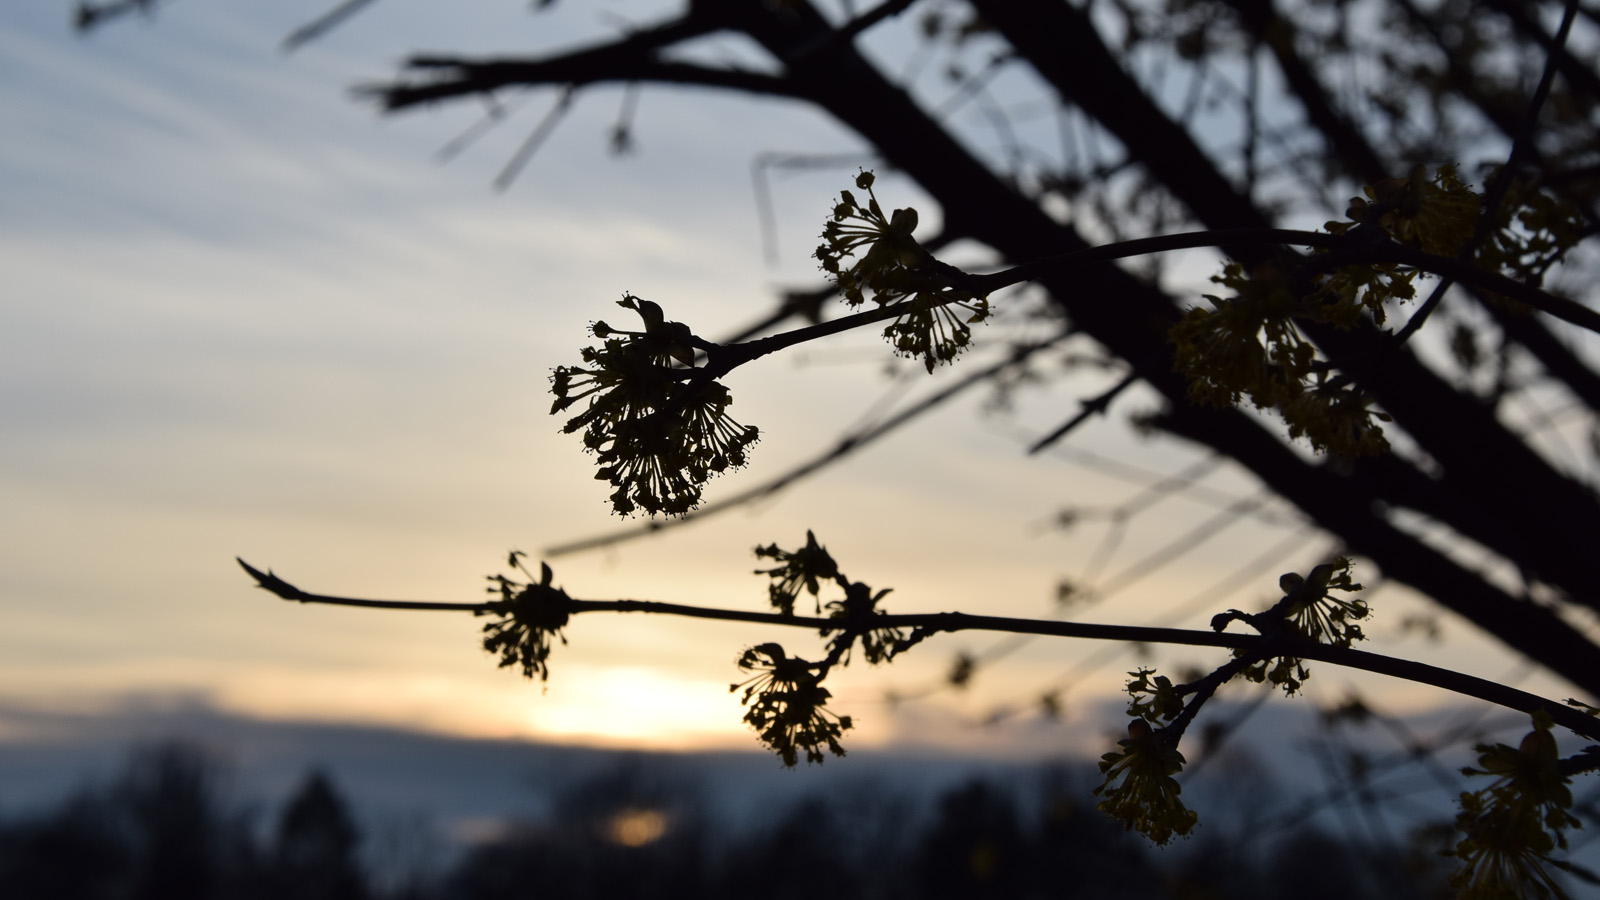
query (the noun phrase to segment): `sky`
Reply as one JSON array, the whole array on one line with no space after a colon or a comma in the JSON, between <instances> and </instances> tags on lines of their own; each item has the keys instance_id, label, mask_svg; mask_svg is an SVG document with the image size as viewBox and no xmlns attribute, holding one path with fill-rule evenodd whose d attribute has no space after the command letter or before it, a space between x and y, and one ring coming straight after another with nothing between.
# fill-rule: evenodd
<instances>
[{"instance_id":1,"label":"sky","mask_svg":"<svg viewBox=\"0 0 1600 900\"><path fill-rule=\"evenodd\" d=\"M643 91L630 156L606 152L622 92L587 93L506 191L494 180L554 98L545 92L513 100L510 120L444 163L438 152L483 116L472 105L384 118L348 88L387 75L409 49L538 52L613 33L619 20L649 20L648 3L568 3L534 16L523 3L384 1L321 41L286 55L280 38L323 10L308 1L255 5L184 0L79 37L58 4L11 4L0 21L0 435L0 701L83 712L171 700L257 717L403 727L445 734L670 749L752 747L730 684L741 648L776 638L803 655L817 644L811 633L640 616L582 617L571 625L545 685L494 667L471 616L298 606L253 589L235 555L313 592L394 599L475 600L510 548L530 552L622 527L577 440L548 415L550 368L576 362L590 321L626 317L612 303L631 290L713 339L767 314L779 289L818 283L809 252L833 197L869 159L860 143L809 109L700 92ZM1059 453L1027 458L1022 449L1105 383L1085 374L1023 392L1008 415L985 413L979 394L953 404L777 498L642 541L552 560L557 582L578 598L632 597L762 610L754 545L798 546L812 528L852 578L893 589L887 609L1050 616L1059 579L1081 578L1108 546L1103 575L1127 584L1084 619L1201 627L1216 610L1271 600L1278 573L1319 562L1329 545L1277 521L1208 526L1217 504L1253 496L1253 480L1224 466L1118 531L1092 517L1065 534L1048 526L1061 508L1114 505L1143 490L1115 465L1164 474L1197 462L1191 449L1131 435L1126 418L1151 402L1136 391ZM1003 755L1099 751L1106 723L1090 720L1138 661L1128 649L1039 640L1014 647L968 687L890 706L884 694L919 695L938 685L956 652L994 653L1006 638L958 635L934 639L883 671L857 666L830 678L839 711L855 716L854 747L918 746ZM873 335L858 335L768 361L729 377L736 417L763 430L749 466L711 484L709 501L774 476L830 446L844 430L948 382L949 376L885 375L891 355ZM1517 662L1448 617L1440 645L1400 634L1399 622L1424 606L1397 588L1376 593L1375 648L1500 678L1527 675ZM759 153L810 154L860 161L773 176L778 262L766 259L750 170ZM1432 693L1331 671L1313 679L1313 701L1360 687L1397 709L1429 705ZM1071 682L1061 723L1021 714L986 729L973 723ZM1170 566L1140 561L1197 527L1208 540ZM877 190L889 206L922 202L914 185L888 175ZM1015 331L1021 300L990 327L995 339ZM1160 663L1207 662L1202 655L1157 651ZM1532 678L1521 686L1559 696L1562 686ZM1235 589L1194 600L1220 582Z\"/></svg>"}]
</instances>

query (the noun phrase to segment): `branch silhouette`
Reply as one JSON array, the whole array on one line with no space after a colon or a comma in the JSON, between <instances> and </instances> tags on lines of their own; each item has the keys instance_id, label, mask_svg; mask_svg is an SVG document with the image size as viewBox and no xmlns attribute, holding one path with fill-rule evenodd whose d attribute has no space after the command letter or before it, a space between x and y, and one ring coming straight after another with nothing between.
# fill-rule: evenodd
<instances>
[{"instance_id":1,"label":"branch silhouette","mask_svg":"<svg viewBox=\"0 0 1600 900\"><path fill-rule=\"evenodd\" d=\"M1292 656L1385 675L1432 686L1527 713L1542 712L1575 733L1600 741L1600 721L1565 705L1482 678L1413 661L1277 635L1260 636L1159 627L1079 623L946 612L918 614L883 614L872 619L874 628L914 628L926 634L985 631L1109 641L1215 647L1247 651L1254 658ZM602 600L571 599L571 615L605 612L654 614L832 631L842 628L837 618L757 612L634 599ZM238 564L257 582L257 586L285 600L304 603L419 611L489 612L493 604L364 599L318 594L301 590L270 571L260 571L239 558Z\"/></svg>"}]
</instances>

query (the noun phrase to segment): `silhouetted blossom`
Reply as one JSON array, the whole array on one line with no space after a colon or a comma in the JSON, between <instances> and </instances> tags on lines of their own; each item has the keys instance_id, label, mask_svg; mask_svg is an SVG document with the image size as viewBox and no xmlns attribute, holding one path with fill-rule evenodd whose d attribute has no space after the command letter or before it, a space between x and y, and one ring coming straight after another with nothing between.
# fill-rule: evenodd
<instances>
[{"instance_id":1,"label":"silhouetted blossom","mask_svg":"<svg viewBox=\"0 0 1600 900\"><path fill-rule=\"evenodd\" d=\"M822 763L825 749L840 757L846 754L838 738L853 725L850 716L838 716L824 708L832 694L821 685L816 665L800 658L787 656L782 647L773 642L746 649L738 660L739 669L758 673L744 682L731 685L730 692L744 688L740 701L748 707L744 720L756 730L760 740L780 756L785 766L795 766L802 751L810 763Z\"/></svg>"},{"instance_id":2,"label":"silhouetted blossom","mask_svg":"<svg viewBox=\"0 0 1600 900\"><path fill-rule=\"evenodd\" d=\"M879 307L904 302L906 309L882 332L898 355L921 358L930 373L937 364L951 362L971 341L970 325L985 321L990 313L987 299L957 286L939 271L912 235L919 221L915 208L896 209L886 218L873 192L874 174L863 171L856 180L856 188L867 191L868 203L863 208L849 190L843 190L822 235L824 242L814 253L824 271L831 275L850 306L862 305L869 289Z\"/></svg>"},{"instance_id":3,"label":"silhouetted blossom","mask_svg":"<svg viewBox=\"0 0 1600 900\"><path fill-rule=\"evenodd\" d=\"M808 529L806 546L796 551L784 551L775 544L756 547L754 553L759 558L768 558L780 563L775 568L755 570L755 574L767 575L772 579L768 588L770 603L786 615L794 614L794 604L803 588L815 598L819 596L820 582L834 580L840 576L837 564L825 548L818 544L813 532ZM819 599L817 609L818 614L821 609Z\"/></svg>"},{"instance_id":4,"label":"silhouetted blossom","mask_svg":"<svg viewBox=\"0 0 1600 900\"><path fill-rule=\"evenodd\" d=\"M564 411L586 397L589 406L565 422L564 433L582 431L584 447L596 455L597 479L608 481L615 489L610 497L614 511L625 516L641 509L650 514L682 515L698 505L705 482L714 474L745 465L748 447L759 439L758 429L740 424L727 414L732 394L719 382L693 376L695 338L684 323L667 321L659 305L627 294L619 305L637 312L644 321L645 331L621 331L600 320L590 330L603 344L581 350L584 366L558 367L552 372L553 414Z\"/></svg>"},{"instance_id":5,"label":"silhouetted blossom","mask_svg":"<svg viewBox=\"0 0 1600 900\"><path fill-rule=\"evenodd\" d=\"M531 678L537 673L542 681L549 678L547 661L552 648L552 637L566 643L561 630L569 621L573 601L563 590L552 586L553 572L547 564L542 563L540 580L517 581L503 575L489 576L492 583L489 590L500 595L500 600L490 602L486 613L501 616L498 620L484 625L483 647L487 652L500 654L500 667L520 665L525 677ZM521 569L520 552L512 552L509 562L513 567Z\"/></svg>"},{"instance_id":6,"label":"silhouetted blossom","mask_svg":"<svg viewBox=\"0 0 1600 900\"><path fill-rule=\"evenodd\" d=\"M1097 807L1129 829L1136 830L1157 844L1166 844L1175 835L1187 835L1199 820L1197 814L1186 808L1180 798L1181 788L1172 776L1182 770L1186 760L1171 742L1142 719L1136 719L1128 725L1129 738L1118 742L1122 749L1103 754L1099 767L1106 780L1093 791L1104 798Z\"/></svg>"}]
</instances>

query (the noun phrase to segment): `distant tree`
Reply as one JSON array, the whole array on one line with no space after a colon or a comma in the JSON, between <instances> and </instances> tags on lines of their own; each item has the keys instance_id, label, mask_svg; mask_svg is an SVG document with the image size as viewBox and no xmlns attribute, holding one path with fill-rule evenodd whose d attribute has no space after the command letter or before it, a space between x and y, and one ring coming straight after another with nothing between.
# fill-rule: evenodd
<instances>
[{"instance_id":1,"label":"distant tree","mask_svg":"<svg viewBox=\"0 0 1600 900\"><path fill-rule=\"evenodd\" d=\"M120 775L108 787L83 789L60 806L33 819L0 826L0 896L17 900L156 900L248 900L272 897L265 887L261 860L247 818L224 807L217 787L219 770L214 760L199 748L183 743L165 743L137 749Z\"/></svg>"},{"instance_id":2,"label":"distant tree","mask_svg":"<svg viewBox=\"0 0 1600 900\"><path fill-rule=\"evenodd\" d=\"M73 799L49 815L27 822L9 822L0 831L0 893L21 900L89 900L111 896L113 873L125 873L129 867L129 850L119 839L100 805L82 797Z\"/></svg>"},{"instance_id":3,"label":"distant tree","mask_svg":"<svg viewBox=\"0 0 1600 900\"><path fill-rule=\"evenodd\" d=\"M1011 797L984 782L974 782L945 795L940 804L938 817L919 850L917 867L918 893L927 898L1008 898L1022 895L1029 883L1036 880L1031 870L1033 859Z\"/></svg>"},{"instance_id":4,"label":"distant tree","mask_svg":"<svg viewBox=\"0 0 1600 900\"><path fill-rule=\"evenodd\" d=\"M1598 442L1600 378L1582 331L1600 331L1593 290L1593 238L1600 220L1600 71L1594 65L1598 12L1577 0L1173 0L1073 4L1056 0L889 0L861 9L806 0L693 0L610 41L536 57L475 58L439 52L410 58L399 75L363 91L389 112L478 98L492 102L504 91L556 90L558 114L596 84L710 87L811 105L872 146L878 168L912 178L940 206L941 231L927 234L915 210L880 208L871 175L864 172L831 213L817 256L831 283L819 292L789 294L758 330L718 343L633 295L622 302L640 323L595 323L582 363L555 367L556 410L579 432L618 513L691 518L720 506L702 506L702 488L715 473L739 468L760 432L728 416L731 395L719 379L762 356L856 328L881 328L893 349L930 370L955 361L1010 285L1042 286L1048 323L971 383L1019 378L1029 359L1061 351L1065 334L1103 350L1106 388L1035 446L1058 441L1137 381L1165 402L1138 426L1194 442L1239 463L1387 579L1409 585L1584 691L1600 696L1600 641L1581 622L1600 610L1600 502L1592 485ZM526 674L548 676L547 658L570 614L629 609L819 628L831 639L820 660L793 656L777 643L744 652L746 720L788 763L840 752L850 718L827 711L824 677L858 651L871 664L888 660L934 632L970 629L1228 646L1234 659L1183 684L1146 669L1132 673L1130 714L1135 718L1122 748L1107 755L1101 807L1160 843L1191 828L1195 816L1178 800L1179 741L1206 699L1235 676L1270 682L1293 694L1315 659L1427 682L1536 714L1521 747L1483 747L1482 770L1498 780L1464 799L1457 885L1468 896L1560 892L1546 867L1573 823L1565 778L1600 764L1600 753L1558 759L1552 723L1599 738L1592 707L1529 698L1503 686L1356 652L1366 611L1345 561L1283 579L1284 599L1266 613L1222 612L1212 633L1105 628L971 616L888 616L880 592L845 577L818 540L789 551L771 544L772 613L576 600L520 563L495 582L500 599L470 608L501 617L487 628L485 647ZM911 20L947 78L949 104L974 103L988 111L993 137L964 131L931 103L927 81L899 82L857 40ZM1023 73L1038 101L1075 136L1061 153L1046 154L1018 137L1014 118L985 91L999 73ZM1220 247L1228 257L1213 298L1173 297L1148 265L1115 263L1185 247ZM1511 415L1533 393L1553 395L1597 445L1584 458L1563 460L1540 433L1548 424ZM712 65L674 51L710 36L737 36L766 55L766 66ZM991 247L1002 268L986 274L961 271L932 255L958 239ZM1447 333L1446 354L1420 355L1412 338L1430 320ZM743 496L763 496L874 438L856 435L819 463ZM261 586L294 600L345 602L305 592L252 568ZM350 0L291 39L305 41L366 4ZM841 598L805 617L794 604L836 582ZM1462 560L1463 539L1512 576L1487 575ZM85 5L80 21L94 24L133 3ZM1292 216L1331 220L1317 233L1275 227ZM812 323L757 339L797 316Z\"/></svg>"},{"instance_id":5,"label":"distant tree","mask_svg":"<svg viewBox=\"0 0 1600 900\"><path fill-rule=\"evenodd\" d=\"M361 900L370 895L356 855L360 835L343 802L328 779L320 772L313 772L286 806L278 823L274 856L276 885L282 896L305 900Z\"/></svg>"}]
</instances>

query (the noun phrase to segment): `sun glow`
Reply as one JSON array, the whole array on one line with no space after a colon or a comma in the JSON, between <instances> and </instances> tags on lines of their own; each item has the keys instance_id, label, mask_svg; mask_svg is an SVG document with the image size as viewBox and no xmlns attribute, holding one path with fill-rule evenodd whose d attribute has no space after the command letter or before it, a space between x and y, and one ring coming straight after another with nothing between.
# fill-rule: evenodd
<instances>
[{"instance_id":1,"label":"sun glow","mask_svg":"<svg viewBox=\"0 0 1600 900\"><path fill-rule=\"evenodd\" d=\"M629 667L587 669L580 673L574 670L564 674L562 689L530 700L527 717L532 735L597 744L621 744L659 749L698 749L748 746L749 737L741 722L742 711L736 698L728 693L726 684L676 679L656 669Z\"/></svg>"}]
</instances>

